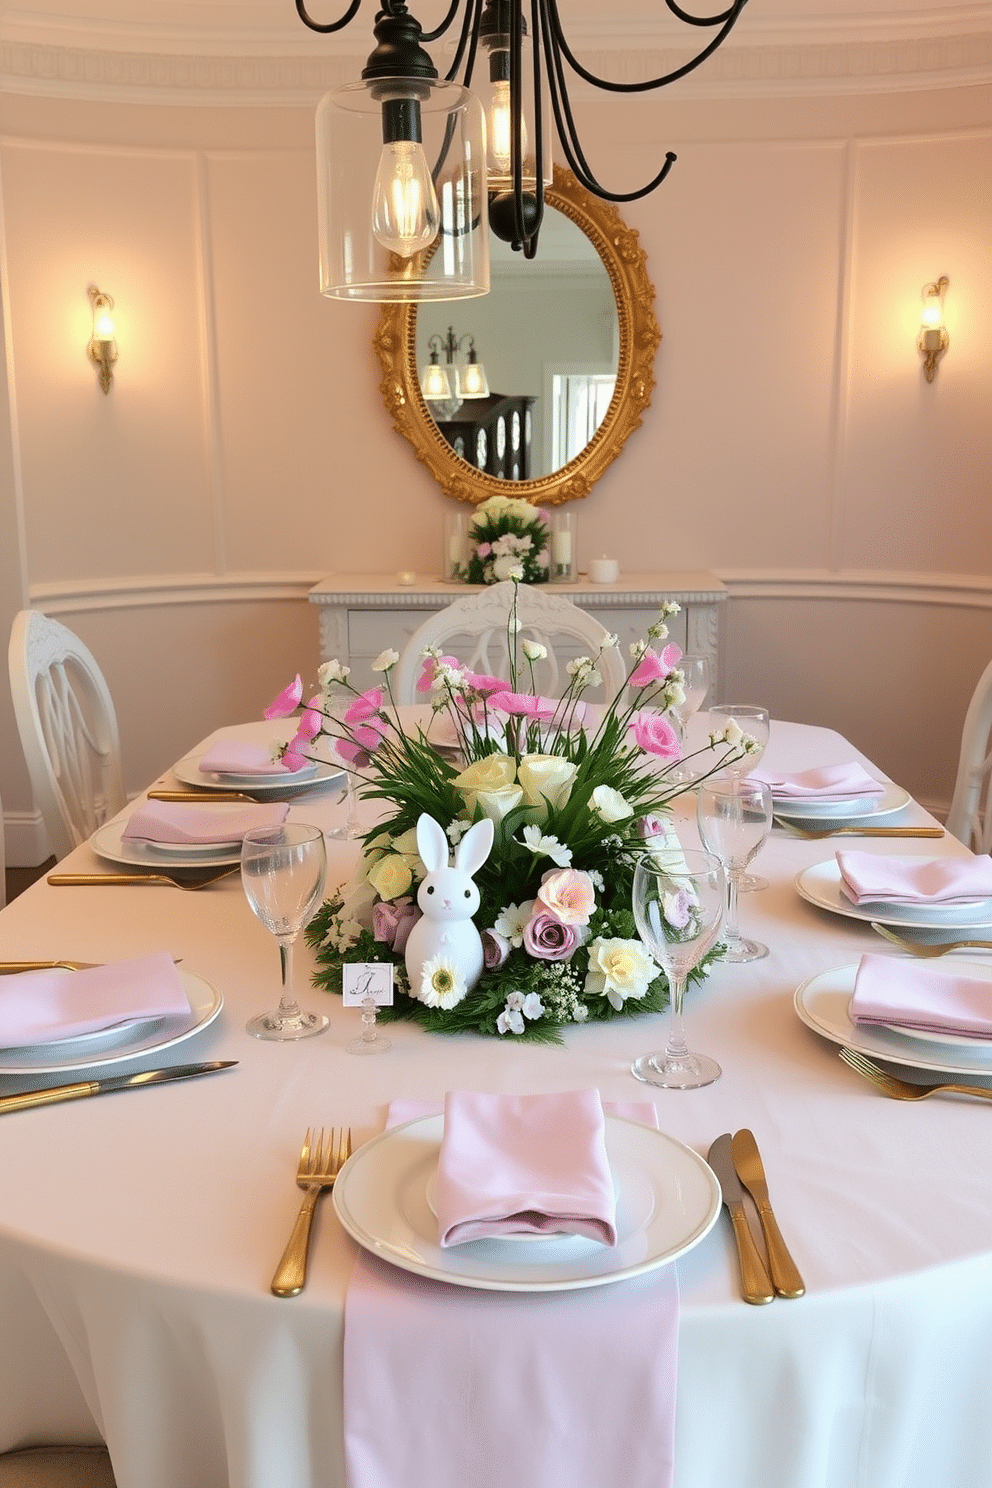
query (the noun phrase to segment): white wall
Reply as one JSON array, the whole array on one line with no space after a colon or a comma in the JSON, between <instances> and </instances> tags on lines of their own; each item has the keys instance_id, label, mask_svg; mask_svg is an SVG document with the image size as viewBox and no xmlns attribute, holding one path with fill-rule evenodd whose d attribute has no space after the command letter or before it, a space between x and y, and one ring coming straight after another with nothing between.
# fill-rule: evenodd
<instances>
[{"instance_id":1,"label":"white wall","mask_svg":"<svg viewBox=\"0 0 992 1488\"><path fill-rule=\"evenodd\" d=\"M992 86L785 97L588 104L584 112L617 170L645 176L664 147L680 154L668 183L624 212L646 249L662 331L654 401L641 427L579 511L580 556L615 551L625 569L709 568L731 584L726 633L728 691L786 716L838 726L911 790L937 805L950 799L961 719L972 687L992 651L992 284ZM5 621L25 596L78 630L104 664L119 709L127 782L133 791L214 724L253 715L290 674L316 665L316 618L303 596L325 571L433 570L446 501L394 431L378 397L374 307L336 304L317 295L312 109L99 104L11 92L0 98L4 313L8 330L10 449L0 440L0 574ZM0 700L0 787L14 862L42 849L4 698ZM115 296L120 356L109 398L86 359L90 281ZM950 349L928 387L915 346L922 283L945 272Z\"/></svg>"}]
</instances>

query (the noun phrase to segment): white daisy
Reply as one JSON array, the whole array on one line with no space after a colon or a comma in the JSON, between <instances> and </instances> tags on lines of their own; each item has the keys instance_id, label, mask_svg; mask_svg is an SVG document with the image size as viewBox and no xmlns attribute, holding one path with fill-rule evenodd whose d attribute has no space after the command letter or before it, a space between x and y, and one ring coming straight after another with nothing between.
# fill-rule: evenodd
<instances>
[{"instance_id":1,"label":"white daisy","mask_svg":"<svg viewBox=\"0 0 992 1488\"><path fill-rule=\"evenodd\" d=\"M420 999L427 1006L449 1010L458 1004L468 991L465 979L457 963L443 953L439 953L423 965L421 976Z\"/></svg>"}]
</instances>

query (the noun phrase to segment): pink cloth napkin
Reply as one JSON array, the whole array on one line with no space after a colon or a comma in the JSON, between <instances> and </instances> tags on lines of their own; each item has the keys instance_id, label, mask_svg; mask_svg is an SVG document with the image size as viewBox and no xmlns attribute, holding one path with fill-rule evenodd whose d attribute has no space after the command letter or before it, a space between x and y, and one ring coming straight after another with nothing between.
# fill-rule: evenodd
<instances>
[{"instance_id":1,"label":"pink cloth napkin","mask_svg":"<svg viewBox=\"0 0 992 1488\"><path fill-rule=\"evenodd\" d=\"M446 1095L444 1129L437 1167L435 1201L442 1247L485 1237L530 1233L569 1233L583 1235L610 1246L616 1245L615 1196L606 1150L604 1117L600 1097L596 1089L545 1095L499 1095L457 1091Z\"/></svg>"},{"instance_id":2,"label":"pink cloth napkin","mask_svg":"<svg viewBox=\"0 0 992 1488\"><path fill-rule=\"evenodd\" d=\"M277 803L253 805L219 802L201 805L197 803L145 801L134 810L122 833L122 839L171 844L232 844L241 842L247 830L277 826L285 820L289 811L289 804Z\"/></svg>"},{"instance_id":3,"label":"pink cloth napkin","mask_svg":"<svg viewBox=\"0 0 992 1488\"><path fill-rule=\"evenodd\" d=\"M978 904L992 897L992 860L987 856L946 859L899 859L854 851L836 853L843 894L857 906L874 902L901 905L965 905Z\"/></svg>"},{"instance_id":4,"label":"pink cloth napkin","mask_svg":"<svg viewBox=\"0 0 992 1488\"><path fill-rule=\"evenodd\" d=\"M992 981L911 963L885 955L870 954L862 957L856 974L854 991L849 1010L853 1022L866 1025L885 1024L936 1033L961 1034L992 1040Z\"/></svg>"},{"instance_id":5,"label":"pink cloth napkin","mask_svg":"<svg viewBox=\"0 0 992 1488\"><path fill-rule=\"evenodd\" d=\"M348 1488L641 1488L672 1488L680 1304L674 1266L602 1287L538 1294L477 1290L426 1279L394 1267L361 1250L346 1297L344 1353L344 1422ZM656 1112L649 1102L606 1108L609 1112L657 1126ZM437 1111L436 1106L394 1101L388 1124Z\"/></svg>"},{"instance_id":6,"label":"pink cloth napkin","mask_svg":"<svg viewBox=\"0 0 992 1488\"><path fill-rule=\"evenodd\" d=\"M846 764L819 768L793 773L757 769L751 772L750 778L768 784L775 798L785 800L840 801L867 796L882 796L886 787L870 775L856 762Z\"/></svg>"},{"instance_id":7,"label":"pink cloth napkin","mask_svg":"<svg viewBox=\"0 0 992 1488\"><path fill-rule=\"evenodd\" d=\"M0 979L0 1047L15 1047L54 1042L136 1020L188 1014L191 1007L170 954L163 952L140 958L79 971L49 970L29 972Z\"/></svg>"},{"instance_id":8,"label":"pink cloth napkin","mask_svg":"<svg viewBox=\"0 0 992 1488\"><path fill-rule=\"evenodd\" d=\"M281 760L272 761L270 746L231 739L222 739L215 742L200 758L199 770L205 774L262 775L281 775L293 773Z\"/></svg>"}]
</instances>

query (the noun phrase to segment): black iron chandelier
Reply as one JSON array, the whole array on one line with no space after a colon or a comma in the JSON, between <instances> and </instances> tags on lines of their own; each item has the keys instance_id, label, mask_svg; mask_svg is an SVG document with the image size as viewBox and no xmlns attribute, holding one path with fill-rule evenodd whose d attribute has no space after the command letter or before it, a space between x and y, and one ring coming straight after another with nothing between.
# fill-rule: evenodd
<instances>
[{"instance_id":1,"label":"black iron chandelier","mask_svg":"<svg viewBox=\"0 0 992 1488\"><path fill-rule=\"evenodd\" d=\"M322 293L339 298L381 301L464 298L489 290L488 229L530 258L536 253L544 206L544 189L552 179L551 123L569 167L585 190L615 203L634 201L657 189L676 158L669 150L658 172L643 186L623 193L610 190L593 174L580 141L569 96L569 72L594 87L614 93L648 92L663 88L697 68L724 42L747 1L735 0L717 15L695 16L672 0L663 0L669 12L684 24L703 30L708 39L694 56L664 75L639 82L614 82L595 75L576 59L563 32L557 0L452 0L438 28L425 34L402 0L383 0L374 25L376 44L358 82L333 90L319 103L316 120ZM310 29L326 34L343 29L356 17L362 0L353 0L337 21L317 22L308 14L304 0L296 0L298 15ZM452 33L455 56L443 80L426 46ZM477 72L480 48L488 61Z\"/></svg>"}]
</instances>

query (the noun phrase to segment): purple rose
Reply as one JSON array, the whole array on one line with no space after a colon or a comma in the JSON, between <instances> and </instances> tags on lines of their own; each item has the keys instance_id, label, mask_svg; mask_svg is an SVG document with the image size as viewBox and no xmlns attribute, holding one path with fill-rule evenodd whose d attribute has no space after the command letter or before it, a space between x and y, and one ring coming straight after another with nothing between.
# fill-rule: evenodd
<instances>
[{"instance_id":1,"label":"purple rose","mask_svg":"<svg viewBox=\"0 0 992 1488\"><path fill-rule=\"evenodd\" d=\"M580 926L565 924L549 911L542 911L532 917L524 929L523 938L524 947L530 955L536 959L558 961L569 959L581 943Z\"/></svg>"},{"instance_id":2,"label":"purple rose","mask_svg":"<svg viewBox=\"0 0 992 1488\"><path fill-rule=\"evenodd\" d=\"M372 932L375 939L385 944L396 953L403 953L413 925L420 916L420 911L415 907L411 898L406 897L392 902L377 901L372 910Z\"/></svg>"},{"instance_id":3,"label":"purple rose","mask_svg":"<svg viewBox=\"0 0 992 1488\"><path fill-rule=\"evenodd\" d=\"M499 969L507 960L510 949L510 944L508 940L497 932L490 929L485 929L481 933L485 969L491 971Z\"/></svg>"}]
</instances>

